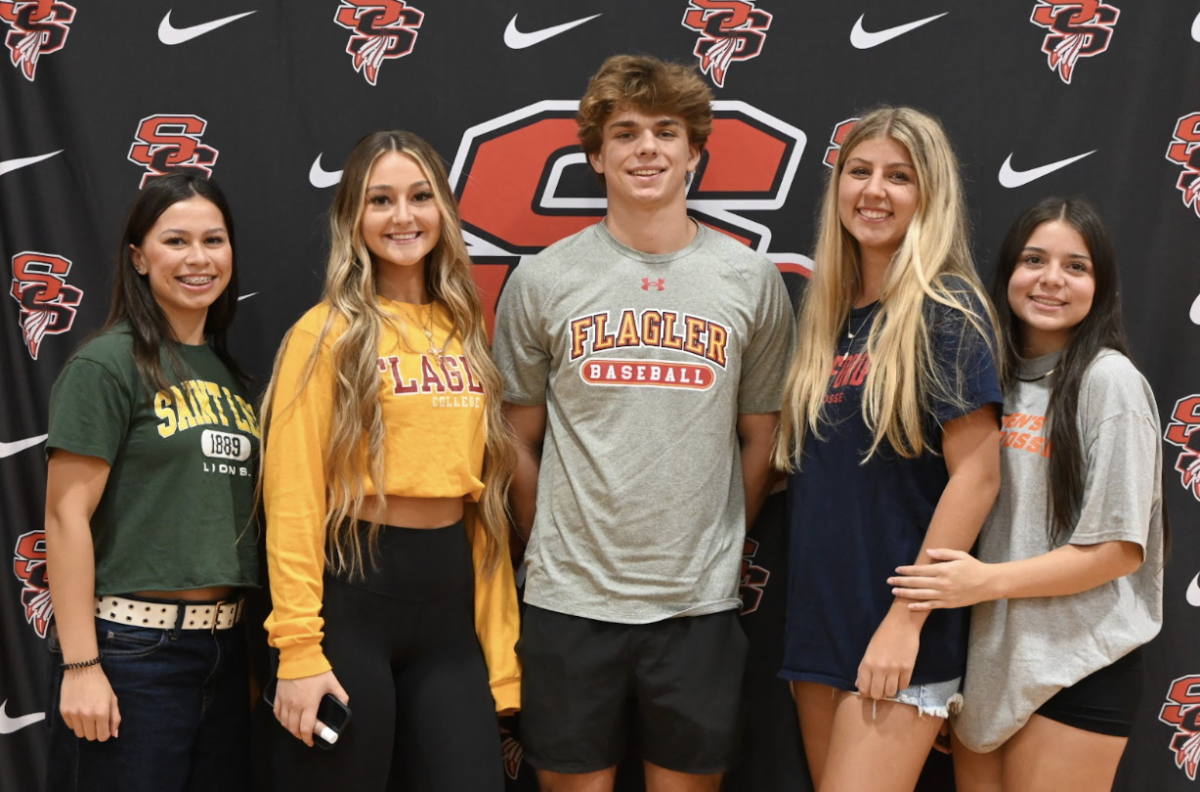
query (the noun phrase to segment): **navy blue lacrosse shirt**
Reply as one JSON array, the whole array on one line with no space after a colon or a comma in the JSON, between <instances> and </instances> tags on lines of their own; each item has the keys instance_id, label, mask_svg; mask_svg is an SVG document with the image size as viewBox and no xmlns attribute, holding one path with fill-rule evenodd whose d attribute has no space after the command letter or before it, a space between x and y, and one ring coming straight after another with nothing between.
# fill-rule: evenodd
<instances>
[{"instance_id":1,"label":"navy blue lacrosse shirt","mask_svg":"<svg viewBox=\"0 0 1200 792\"><path fill-rule=\"evenodd\" d=\"M781 678L815 682L854 691L859 666L874 633L895 599L887 582L897 566L914 563L949 475L941 451L941 425L990 403L1003 403L992 347L959 310L927 302L931 341L938 367L959 397L943 394L931 398L926 423L930 449L914 460L898 456L885 441L867 463L862 464L872 440L861 413L863 389L870 364L865 348L876 304L852 310L848 323L856 338L841 337L827 391L824 441L807 434L801 467L790 475L788 485L790 535L787 627ZM969 609L933 610L922 630L912 685L946 681L962 676L965 670Z\"/></svg>"}]
</instances>

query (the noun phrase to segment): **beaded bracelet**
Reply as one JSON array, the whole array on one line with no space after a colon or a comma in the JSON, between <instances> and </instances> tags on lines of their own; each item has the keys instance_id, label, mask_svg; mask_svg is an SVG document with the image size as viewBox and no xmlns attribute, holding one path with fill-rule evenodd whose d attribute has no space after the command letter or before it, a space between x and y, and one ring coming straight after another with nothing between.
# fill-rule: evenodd
<instances>
[{"instance_id":1,"label":"beaded bracelet","mask_svg":"<svg viewBox=\"0 0 1200 792\"><path fill-rule=\"evenodd\" d=\"M102 658L99 654L95 658L85 661L70 663L64 663L60 665L61 670L65 671L82 669L96 665L100 663Z\"/></svg>"}]
</instances>

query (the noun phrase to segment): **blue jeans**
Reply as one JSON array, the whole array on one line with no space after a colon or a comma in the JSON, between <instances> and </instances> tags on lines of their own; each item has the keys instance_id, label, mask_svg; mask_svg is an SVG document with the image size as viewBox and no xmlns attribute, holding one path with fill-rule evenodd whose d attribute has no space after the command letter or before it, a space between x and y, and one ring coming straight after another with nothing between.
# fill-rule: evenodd
<instances>
[{"instance_id":1,"label":"blue jeans","mask_svg":"<svg viewBox=\"0 0 1200 792\"><path fill-rule=\"evenodd\" d=\"M119 737L102 743L77 738L58 712L63 674L61 650L53 634L49 643L53 664L47 722L51 732L47 792L238 792L250 789L249 749L250 725L248 665L244 625L220 631L153 629L96 620L96 628L103 669L115 693L120 714Z\"/></svg>"}]
</instances>

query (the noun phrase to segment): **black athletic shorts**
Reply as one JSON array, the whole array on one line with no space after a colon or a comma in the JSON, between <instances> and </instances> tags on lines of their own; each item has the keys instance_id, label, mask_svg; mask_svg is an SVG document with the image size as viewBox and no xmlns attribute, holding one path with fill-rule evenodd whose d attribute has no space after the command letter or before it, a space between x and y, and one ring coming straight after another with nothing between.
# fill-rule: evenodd
<instances>
[{"instance_id":1,"label":"black athletic shorts","mask_svg":"<svg viewBox=\"0 0 1200 792\"><path fill-rule=\"evenodd\" d=\"M1070 687L1061 690L1037 710L1038 715L1090 732L1127 738L1132 730L1143 691L1144 681L1142 651L1140 646L1110 665L1097 671Z\"/></svg>"},{"instance_id":2,"label":"black athletic shorts","mask_svg":"<svg viewBox=\"0 0 1200 792\"><path fill-rule=\"evenodd\" d=\"M523 662L521 732L525 760L537 768L564 773L588 773L617 765L626 754L630 733L639 733L643 760L673 771L697 774L722 773L736 764L741 738L741 692L747 643L735 610L635 625L604 622L526 606L518 650Z\"/></svg>"}]
</instances>

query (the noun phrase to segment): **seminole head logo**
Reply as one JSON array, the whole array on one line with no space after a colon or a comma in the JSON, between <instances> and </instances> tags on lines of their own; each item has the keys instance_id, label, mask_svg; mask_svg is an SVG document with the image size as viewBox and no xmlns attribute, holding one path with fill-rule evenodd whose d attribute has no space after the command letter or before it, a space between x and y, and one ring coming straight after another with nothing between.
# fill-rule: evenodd
<instances>
[{"instance_id":1,"label":"seminole head logo","mask_svg":"<svg viewBox=\"0 0 1200 792\"><path fill-rule=\"evenodd\" d=\"M345 50L352 58L354 69L362 74L371 86L376 86L380 68L385 60L402 58L412 52L425 14L402 0L341 0L334 19L338 25L353 32Z\"/></svg>"},{"instance_id":2,"label":"seminole head logo","mask_svg":"<svg viewBox=\"0 0 1200 792\"><path fill-rule=\"evenodd\" d=\"M1070 85L1078 59L1097 55L1107 50L1120 12L1115 6L1104 4L1096 0L1038 0L1029 19L1033 24L1048 31L1042 45L1042 51L1047 54L1049 69L1057 71L1062 81Z\"/></svg>"},{"instance_id":3,"label":"seminole head logo","mask_svg":"<svg viewBox=\"0 0 1200 792\"><path fill-rule=\"evenodd\" d=\"M41 344L46 336L64 334L71 329L79 305L84 294L82 290L67 284L66 279L72 265L71 261L61 256L30 251L25 251L14 256L12 262L13 277L10 294L20 305L20 322L26 347L33 359L37 359Z\"/></svg>"},{"instance_id":4,"label":"seminole head logo","mask_svg":"<svg viewBox=\"0 0 1200 792\"><path fill-rule=\"evenodd\" d=\"M22 585L20 600L26 620L40 637L44 638L53 612L46 572L45 535L43 529L25 533L18 537L14 551L13 572Z\"/></svg>"},{"instance_id":5,"label":"seminole head logo","mask_svg":"<svg viewBox=\"0 0 1200 792\"><path fill-rule=\"evenodd\" d=\"M5 38L5 44L9 51L12 65L20 69L27 80L34 81L37 65L41 56L59 51L64 45L76 12L75 7L66 3L49 0L34 0L30 2L21 2L17 0L0 0L0 20L7 23L11 29Z\"/></svg>"},{"instance_id":6,"label":"seminole head logo","mask_svg":"<svg viewBox=\"0 0 1200 792\"><path fill-rule=\"evenodd\" d=\"M717 87L723 87L727 71L733 62L753 59L760 54L766 39L766 34L774 15L755 7L755 0L690 0L681 25L701 35L694 48L694 54L699 58L701 71L710 75Z\"/></svg>"}]
</instances>

